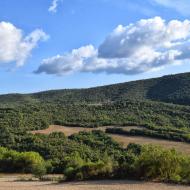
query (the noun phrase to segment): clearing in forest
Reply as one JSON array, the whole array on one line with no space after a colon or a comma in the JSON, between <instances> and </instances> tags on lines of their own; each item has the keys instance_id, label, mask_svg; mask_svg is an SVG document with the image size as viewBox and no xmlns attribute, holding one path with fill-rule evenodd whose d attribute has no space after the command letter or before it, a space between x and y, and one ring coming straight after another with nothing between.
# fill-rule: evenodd
<instances>
[{"instance_id":1,"label":"clearing in forest","mask_svg":"<svg viewBox=\"0 0 190 190\"><path fill-rule=\"evenodd\" d=\"M190 144L182 142L178 142L167 140L158 139L146 137L134 136L128 136L113 134L109 134L113 139L120 143L125 147L130 143L145 144L151 144L158 145L162 146L166 148L175 148L176 150L181 152L190 154ZM83 131L89 132L93 130L100 130L105 131L107 127L108 128L113 128L113 126L100 127L96 128L89 128L65 126L53 125L52 124L49 128L42 130L40 130L32 131L33 134L49 134L53 132L62 132L67 136ZM138 129L143 127L137 126L128 126L127 127L123 127L125 130Z\"/></svg>"}]
</instances>

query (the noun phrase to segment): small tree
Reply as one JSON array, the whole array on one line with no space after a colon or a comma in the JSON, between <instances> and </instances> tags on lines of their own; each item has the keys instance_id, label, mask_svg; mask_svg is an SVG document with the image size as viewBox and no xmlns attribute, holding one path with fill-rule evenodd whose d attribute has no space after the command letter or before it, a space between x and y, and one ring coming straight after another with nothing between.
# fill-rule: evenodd
<instances>
[{"instance_id":1,"label":"small tree","mask_svg":"<svg viewBox=\"0 0 190 190\"><path fill-rule=\"evenodd\" d=\"M46 173L47 171L45 165L46 164L38 164L34 165L34 166L32 170L32 174L37 178L41 180Z\"/></svg>"}]
</instances>

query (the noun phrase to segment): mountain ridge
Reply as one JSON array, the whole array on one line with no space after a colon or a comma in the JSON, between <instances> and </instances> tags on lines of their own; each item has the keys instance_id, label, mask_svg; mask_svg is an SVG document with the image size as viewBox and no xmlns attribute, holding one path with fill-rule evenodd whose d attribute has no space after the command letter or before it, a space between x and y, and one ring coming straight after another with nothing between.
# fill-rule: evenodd
<instances>
[{"instance_id":1,"label":"mountain ridge","mask_svg":"<svg viewBox=\"0 0 190 190\"><path fill-rule=\"evenodd\" d=\"M17 93L0 95L0 102L4 103L11 102L9 103L32 102L40 101L51 102L56 102L56 101L64 103L77 103L81 102L86 103L107 103L122 100L132 99L141 100L148 100L185 105L190 105L190 72L186 72L188 73L183 73L171 75L167 75L162 77L157 78L145 79L121 83L102 86L88 88L76 89L67 89L51 90L33 93L25 94L21 94Z\"/></svg>"}]
</instances>

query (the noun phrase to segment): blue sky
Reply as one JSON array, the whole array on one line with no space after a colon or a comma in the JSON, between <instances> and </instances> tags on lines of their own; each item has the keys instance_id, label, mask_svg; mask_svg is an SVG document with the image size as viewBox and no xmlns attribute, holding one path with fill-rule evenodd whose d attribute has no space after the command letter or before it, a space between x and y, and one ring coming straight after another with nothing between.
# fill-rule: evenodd
<instances>
[{"instance_id":1,"label":"blue sky","mask_svg":"<svg viewBox=\"0 0 190 190\"><path fill-rule=\"evenodd\" d=\"M0 70L1 84L0 93L11 93L15 92L26 93L53 89L90 87L134 80L155 77L175 73L186 72L190 71L189 59L188 55L190 38L190 14L188 10L190 9L190 0L78 0L54 0L54 6L52 6L53 0L0 0ZM158 37L161 32L164 35ZM175 34L171 31L178 31Z\"/></svg>"}]
</instances>

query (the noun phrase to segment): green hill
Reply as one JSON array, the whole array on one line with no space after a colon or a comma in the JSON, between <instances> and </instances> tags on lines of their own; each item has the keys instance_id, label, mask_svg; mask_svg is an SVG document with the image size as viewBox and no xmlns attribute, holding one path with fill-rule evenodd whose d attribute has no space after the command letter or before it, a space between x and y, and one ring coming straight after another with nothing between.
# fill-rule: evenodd
<instances>
[{"instance_id":1,"label":"green hill","mask_svg":"<svg viewBox=\"0 0 190 190\"><path fill-rule=\"evenodd\" d=\"M161 130L163 134L162 137L171 139L171 138L190 142L190 73L185 73L183 74L173 75L157 78L117 84L99 87L84 89L75 89L55 90L29 94L16 94L0 95L0 131L4 131L7 138L11 134L16 132L47 128L51 124L67 125L87 127L92 127L110 125L119 125L126 126L131 125L146 126L147 129L152 131L134 132L140 134L153 135L157 134ZM181 132L178 130L187 132L181 139ZM168 131L171 133L168 137ZM174 129L175 134L172 133Z\"/></svg>"},{"instance_id":2,"label":"green hill","mask_svg":"<svg viewBox=\"0 0 190 190\"><path fill-rule=\"evenodd\" d=\"M129 82L111 85L92 88L84 89L75 89L55 90L23 95L21 94L16 94L0 95L0 103L5 103L9 102L9 103L32 102L51 102L72 103L107 103L120 100L134 99L137 100L150 100L159 101L178 104L186 105L190 105L190 73L182 73L184 74L170 75L158 78L143 80Z\"/></svg>"}]
</instances>

